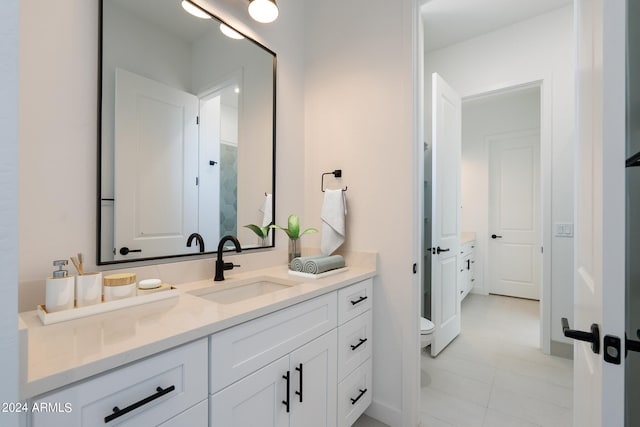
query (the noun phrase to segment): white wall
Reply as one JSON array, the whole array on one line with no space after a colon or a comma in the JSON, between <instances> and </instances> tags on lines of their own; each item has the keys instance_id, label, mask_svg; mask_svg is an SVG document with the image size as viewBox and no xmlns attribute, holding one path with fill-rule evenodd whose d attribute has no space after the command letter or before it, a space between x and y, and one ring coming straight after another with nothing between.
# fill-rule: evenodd
<instances>
[{"instance_id":1,"label":"white wall","mask_svg":"<svg viewBox=\"0 0 640 427\"><path fill-rule=\"evenodd\" d=\"M0 5L0 142L0 226L0 309L0 385L0 402L16 402L18 398L18 344L17 305L18 258L16 248L18 241L17 227L18 223L18 188L17 184L18 174L18 130L17 121L18 85L19 17L19 0L7 0ZM18 425L17 416L9 413L0 413L0 425L9 427Z\"/></svg>"},{"instance_id":2,"label":"white wall","mask_svg":"<svg viewBox=\"0 0 640 427\"><path fill-rule=\"evenodd\" d=\"M391 425L416 425L417 404L412 382L419 381L418 358L418 314L412 314L413 304L418 305L418 289L413 287L412 263L417 262L412 251L414 211L414 186L418 185L414 177L413 98L417 91L413 84L412 49L417 40L412 24L414 1L359 0L345 2L340 0L310 1L305 2L305 44L306 48L305 93L305 213L302 226L321 226L320 214L323 197L320 187L322 173L342 169L342 180L324 179L328 188L349 187L346 194L348 209L345 249L375 251L379 253L378 275L374 281L373 403L367 413ZM304 236L304 245L319 245L319 235ZM414 350L406 346L414 337L416 341Z\"/></svg>"},{"instance_id":3,"label":"white wall","mask_svg":"<svg viewBox=\"0 0 640 427\"><path fill-rule=\"evenodd\" d=\"M19 251L18 255L19 311L31 310L44 300L44 280L52 271L51 260L65 258L79 251L85 255L88 270L103 270L116 267L97 268L94 264L96 249L96 180L98 61L98 3L81 0L43 1L21 2L20 21L19 180ZM276 186L277 220L282 224L290 212L303 212L302 180L289 178L303 176L303 82L302 3L290 0L281 0L279 4L283 12L275 25L256 24L247 14L246 5L230 0L201 1L201 4L278 53L277 120L277 161ZM139 277L158 275L173 281L202 279L213 275L213 258L200 261L171 262L141 269L125 263L120 269L139 273ZM286 256L279 251L265 251L231 257L245 271L275 262L285 262ZM281 233L276 240L278 248L286 248L286 241Z\"/></svg>"},{"instance_id":4,"label":"white wall","mask_svg":"<svg viewBox=\"0 0 640 427\"><path fill-rule=\"evenodd\" d=\"M551 223L564 222L570 224L573 220L573 124L574 86L573 9L571 5L557 10L440 50L425 53L425 76L437 71L464 97L527 82L543 80L551 99L542 101L543 108L550 107L552 120L550 130L551 148ZM568 342L559 327L561 317L573 317L573 239L553 237L551 243L551 259L551 340ZM425 118L427 140L430 141L430 108L427 102ZM425 87L426 99L431 99L430 87Z\"/></svg>"},{"instance_id":5,"label":"white wall","mask_svg":"<svg viewBox=\"0 0 640 427\"><path fill-rule=\"evenodd\" d=\"M476 246L476 264L479 268L473 293L488 294L488 253L491 230L489 230L489 149L487 145L487 136L534 129L540 129L540 91L538 87L529 89L491 96L486 98L464 102L462 109L462 165L461 169L462 181L462 231L474 231L477 237Z\"/></svg>"}]
</instances>

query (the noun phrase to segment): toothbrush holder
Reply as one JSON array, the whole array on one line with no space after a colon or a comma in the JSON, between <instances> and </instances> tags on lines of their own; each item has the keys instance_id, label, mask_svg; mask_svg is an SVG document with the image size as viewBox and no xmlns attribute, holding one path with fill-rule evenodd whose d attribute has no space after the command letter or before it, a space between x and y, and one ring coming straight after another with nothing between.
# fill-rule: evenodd
<instances>
[{"instance_id":1,"label":"toothbrush holder","mask_svg":"<svg viewBox=\"0 0 640 427\"><path fill-rule=\"evenodd\" d=\"M97 304L102 302L102 272L92 272L90 273L85 273L76 277L76 286L75 290L76 300L76 307L82 307Z\"/></svg>"}]
</instances>

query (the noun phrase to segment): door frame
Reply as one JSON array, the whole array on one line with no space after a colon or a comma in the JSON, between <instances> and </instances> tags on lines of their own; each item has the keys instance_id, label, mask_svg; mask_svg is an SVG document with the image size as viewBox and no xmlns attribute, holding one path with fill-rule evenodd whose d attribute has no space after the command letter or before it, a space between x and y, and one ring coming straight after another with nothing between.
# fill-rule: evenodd
<instances>
[{"instance_id":1,"label":"door frame","mask_svg":"<svg viewBox=\"0 0 640 427\"><path fill-rule=\"evenodd\" d=\"M534 87L538 87L540 94L540 211L541 244L542 248L540 283L540 348L544 354L551 354L551 342L552 338L551 329L552 320L551 305L551 285L552 215L551 211L552 201L552 126L553 122L552 111L552 75L543 75L531 78L524 78L519 81L506 82L497 86L489 87L474 93L462 94L462 102ZM486 264L482 275L487 275ZM486 285L486 276L483 281Z\"/></svg>"},{"instance_id":2,"label":"door frame","mask_svg":"<svg viewBox=\"0 0 640 427\"><path fill-rule=\"evenodd\" d=\"M539 87L540 95L540 210L541 244L543 249L541 262L540 307L540 348L544 354L551 354L551 325L552 321L551 310L551 260L552 224L551 220L552 186L552 175L552 75L541 75L503 83L498 85L486 87L471 93L461 93L462 102L534 87ZM425 232L422 221L417 221L418 236ZM422 141L420 140L416 149L422 149ZM419 262L422 270L422 260L418 257ZM482 275L486 274L485 267ZM424 174L423 167L420 173Z\"/></svg>"}]
</instances>

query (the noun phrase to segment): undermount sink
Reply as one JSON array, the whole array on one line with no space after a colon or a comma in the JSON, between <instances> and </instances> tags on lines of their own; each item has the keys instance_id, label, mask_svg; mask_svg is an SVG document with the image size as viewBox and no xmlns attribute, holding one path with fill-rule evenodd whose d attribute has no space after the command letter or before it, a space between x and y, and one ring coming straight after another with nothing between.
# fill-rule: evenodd
<instances>
[{"instance_id":1,"label":"undermount sink","mask_svg":"<svg viewBox=\"0 0 640 427\"><path fill-rule=\"evenodd\" d=\"M268 294L295 286L301 283L301 282L264 276L254 278L236 281L228 280L228 283L218 284L210 288L200 289L192 292L192 294L204 299L221 304L231 304Z\"/></svg>"}]
</instances>

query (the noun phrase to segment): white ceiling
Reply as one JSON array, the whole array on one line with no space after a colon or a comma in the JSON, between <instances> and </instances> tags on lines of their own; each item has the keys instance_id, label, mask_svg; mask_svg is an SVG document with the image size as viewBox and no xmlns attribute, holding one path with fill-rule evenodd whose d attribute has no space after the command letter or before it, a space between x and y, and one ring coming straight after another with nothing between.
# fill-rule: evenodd
<instances>
[{"instance_id":1,"label":"white ceiling","mask_svg":"<svg viewBox=\"0 0 640 427\"><path fill-rule=\"evenodd\" d=\"M421 10L424 24L425 44L425 52L454 44L536 16L564 6L572 2L572 0L428 0Z\"/></svg>"}]
</instances>

